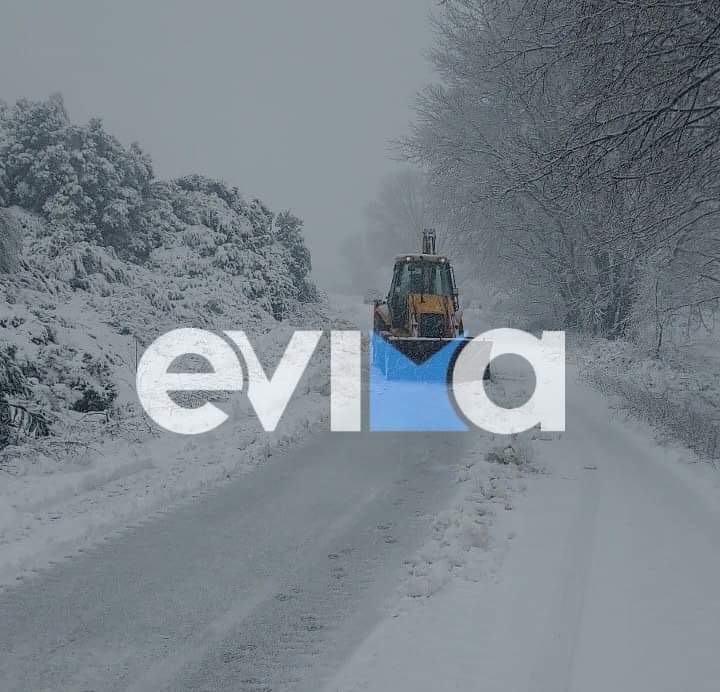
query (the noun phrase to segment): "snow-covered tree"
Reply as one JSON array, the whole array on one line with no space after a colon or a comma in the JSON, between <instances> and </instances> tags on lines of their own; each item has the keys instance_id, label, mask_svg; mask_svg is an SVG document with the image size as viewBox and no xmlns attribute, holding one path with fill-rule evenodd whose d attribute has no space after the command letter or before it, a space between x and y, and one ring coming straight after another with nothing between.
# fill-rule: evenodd
<instances>
[{"instance_id":1,"label":"snow-covered tree","mask_svg":"<svg viewBox=\"0 0 720 692\"><path fill-rule=\"evenodd\" d=\"M365 207L365 227L361 233L351 236L344 241L342 248L343 258L348 270L348 278L353 287L364 292L368 289L383 289L395 255L420 251L423 229L441 226L440 246L448 245L448 233L437 212L438 208L424 173L410 166L384 177L378 187L377 196Z\"/></svg>"},{"instance_id":2,"label":"snow-covered tree","mask_svg":"<svg viewBox=\"0 0 720 692\"><path fill-rule=\"evenodd\" d=\"M615 337L626 333L647 267L678 267L678 262L647 261L652 257L692 255L699 261L693 273L697 289L696 300L708 300L706 286L716 280L717 254L707 253L702 262L694 247L702 237L717 235L720 113L715 102L720 71L720 49L710 0L679 4L639 1L549 0L539 4L516 0L447 0L436 18L437 42L432 57L441 81L425 90L418 100L416 129L403 148L406 155L428 171L457 237L495 281L524 294L528 310L584 330Z\"/></svg>"},{"instance_id":3,"label":"snow-covered tree","mask_svg":"<svg viewBox=\"0 0 720 692\"><path fill-rule=\"evenodd\" d=\"M308 283L307 278L312 269L311 254L305 243L304 237L302 233L303 223L299 218L287 211L286 211L279 214L275 220L276 232L276 239L282 245L287 256L286 262L292 281L298 292L298 298L303 299L308 298L312 299L314 295L314 288Z\"/></svg>"}]
</instances>

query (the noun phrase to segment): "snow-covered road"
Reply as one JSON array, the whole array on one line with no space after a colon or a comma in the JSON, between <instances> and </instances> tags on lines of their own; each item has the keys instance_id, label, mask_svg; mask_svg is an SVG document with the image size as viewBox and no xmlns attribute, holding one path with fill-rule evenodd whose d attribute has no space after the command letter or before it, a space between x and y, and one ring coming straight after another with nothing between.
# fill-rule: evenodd
<instances>
[{"instance_id":1,"label":"snow-covered road","mask_svg":"<svg viewBox=\"0 0 720 692\"><path fill-rule=\"evenodd\" d=\"M720 663L715 644L720 638L720 516L709 488L693 488L693 477L681 463L633 428L611 419L605 400L580 385L570 388L569 432L557 447L557 459L576 480L569 484L574 496L566 514L566 553L557 573L552 621L554 625L547 634L547 658L537 662L545 690L628 690L637 691L717 690L720 679ZM563 483L557 482L558 495Z\"/></svg>"},{"instance_id":2,"label":"snow-covered road","mask_svg":"<svg viewBox=\"0 0 720 692\"><path fill-rule=\"evenodd\" d=\"M620 420L604 397L581 383L572 371L568 378L567 433L533 442L546 473L524 475L517 499L493 507L495 534L485 559L492 567L476 580L458 578L432 597L404 601L394 589L403 581L403 561L427 540L431 517L457 499L456 464L488 442L474 434L323 434L159 519L151 520L0 594L0 691L9 692L84 690L296 690L358 692L469 690L520 692L600 691L663 692L717 690L720 670L715 644L720 638L720 479L715 472L681 463L693 459L683 448L658 446L647 429ZM507 387L519 384L507 373Z\"/></svg>"},{"instance_id":3,"label":"snow-covered road","mask_svg":"<svg viewBox=\"0 0 720 692\"><path fill-rule=\"evenodd\" d=\"M304 447L272 459L254 471L189 505L104 543L101 547L58 565L29 582L0 594L0 691L9 692L84 690L280 690L297 683L314 691L383 615L387 599L398 582L403 559L424 540L432 514L445 506L454 487L452 466L471 437L437 435L325 434Z\"/></svg>"},{"instance_id":4,"label":"snow-covered road","mask_svg":"<svg viewBox=\"0 0 720 692\"><path fill-rule=\"evenodd\" d=\"M513 539L498 572L479 584L458 580L442 593L378 627L327 689L345 692L434 692L442 690L481 690L485 692L606 692L611 689L632 692L715 691L720 681L720 658L715 645L720 638L720 516L717 472L700 474L682 463L683 449L659 447L641 427L623 422L609 409L607 400L571 377L568 385L568 430L561 438L538 443L548 473L528 478L528 491L518 504L510 524Z\"/></svg>"}]
</instances>

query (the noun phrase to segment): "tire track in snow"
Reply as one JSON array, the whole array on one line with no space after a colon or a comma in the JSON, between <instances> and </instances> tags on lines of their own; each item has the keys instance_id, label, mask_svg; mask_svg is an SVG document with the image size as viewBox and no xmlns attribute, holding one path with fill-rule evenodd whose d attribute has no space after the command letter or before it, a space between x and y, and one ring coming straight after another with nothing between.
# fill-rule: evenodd
<instances>
[{"instance_id":1,"label":"tire track in snow","mask_svg":"<svg viewBox=\"0 0 720 692\"><path fill-rule=\"evenodd\" d=\"M541 651L533 678L537 683L537 692L565 692L570 689L579 632L581 627L596 534L596 524L602 480L598 465L592 468L588 466L580 471L582 475L579 485L576 505L573 512L557 590L553 597L553 603L548 629L548 637Z\"/></svg>"}]
</instances>

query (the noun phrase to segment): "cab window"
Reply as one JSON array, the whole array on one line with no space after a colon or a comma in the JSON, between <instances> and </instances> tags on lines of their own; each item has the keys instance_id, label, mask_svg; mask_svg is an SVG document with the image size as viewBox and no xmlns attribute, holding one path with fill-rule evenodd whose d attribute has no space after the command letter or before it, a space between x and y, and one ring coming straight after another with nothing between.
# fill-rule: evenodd
<instances>
[{"instance_id":1,"label":"cab window","mask_svg":"<svg viewBox=\"0 0 720 692\"><path fill-rule=\"evenodd\" d=\"M406 262L398 265L396 269L393 294L404 296L411 293L451 296L453 295L453 286L449 265L442 263L418 263Z\"/></svg>"}]
</instances>

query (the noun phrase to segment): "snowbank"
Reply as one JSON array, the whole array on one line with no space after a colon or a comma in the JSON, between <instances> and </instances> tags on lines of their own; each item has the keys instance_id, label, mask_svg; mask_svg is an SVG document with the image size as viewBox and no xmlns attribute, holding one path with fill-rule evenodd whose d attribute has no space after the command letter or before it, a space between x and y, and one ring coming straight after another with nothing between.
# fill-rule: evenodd
<instances>
[{"instance_id":1,"label":"snowbank","mask_svg":"<svg viewBox=\"0 0 720 692\"><path fill-rule=\"evenodd\" d=\"M419 552L407 564L409 576L403 587L403 594L413 598L433 596L455 577L479 582L487 572L486 553L498 547L497 514L513 510L513 493L525 490L524 477L538 471L533 461L534 452L527 440L516 439L495 447L488 438L482 438L485 443L474 448L472 454L459 465L457 477L460 488L451 508L440 513L433 519L430 538Z\"/></svg>"},{"instance_id":2,"label":"snowbank","mask_svg":"<svg viewBox=\"0 0 720 692\"><path fill-rule=\"evenodd\" d=\"M403 691L454 689L480 689L484 664L480 641L485 636L492 636L491 608L497 598L498 578L522 522L514 509L523 504L528 484L544 476L542 462L536 458L537 444L532 434L513 440L478 436L475 447L457 467L458 492L450 508L434 517L428 541L407 564L408 576L388 609L391 616L380 622L335 676L323 688L325 692L350 692L390 690ZM501 453L509 447L514 450L513 456Z\"/></svg>"},{"instance_id":3,"label":"snowbank","mask_svg":"<svg viewBox=\"0 0 720 692\"><path fill-rule=\"evenodd\" d=\"M589 339L577 340L572 347L572 353L577 360L581 376L605 393L615 396L617 403L634 417L651 424L662 439L680 441L688 446L700 456L713 462L720 460L720 418L717 411L720 406L720 339L709 334L705 339L692 341L664 349L659 357L645 349L632 343L616 340ZM708 341L714 341L714 348L708 349Z\"/></svg>"}]
</instances>

